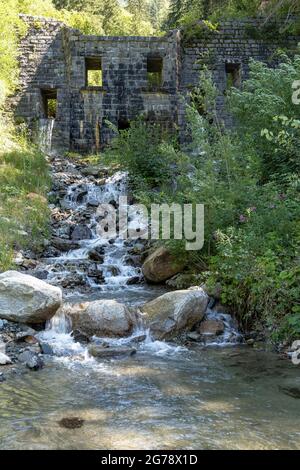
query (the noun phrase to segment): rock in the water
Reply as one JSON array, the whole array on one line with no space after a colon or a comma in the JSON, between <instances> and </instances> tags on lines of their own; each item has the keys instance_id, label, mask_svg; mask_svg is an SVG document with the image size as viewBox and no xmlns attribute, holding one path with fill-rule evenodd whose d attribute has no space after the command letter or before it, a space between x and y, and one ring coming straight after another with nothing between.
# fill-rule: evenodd
<instances>
[{"instance_id":1,"label":"rock in the water","mask_svg":"<svg viewBox=\"0 0 300 470\"><path fill-rule=\"evenodd\" d=\"M201 321L205 313L208 302L208 295L200 288L197 290L180 290L167 293L142 306L141 311L145 316L145 320L150 327L151 334L157 339L170 339L176 337L182 330L191 329L197 323Z\"/></svg>"},{"instance_id":2,"label":"rock in the water","mask_svg":"<svg viewBox=\"0 0 300 470\"><path fill-rule=\"evenodd\" d=\"M73 330L79 330L83 333L89 336L100 336L117 337L128 336L132 331L137 322L137 314L122 304L114 300L98 300L100 301L89 302L72 305L67 305L63 307L63 312L71 319Z\"/></svg>"},{"instance_id":3,"label":"rock in the water","mask_svg":"<svg viewBox=\"0 0 300 470\"><path fill-rule=\"evenodd\" d=\"M151 282L156 283L163 282L170 278L179 272L183 270L185 263L181 261L176 260L165 247L160 247L147 257L142 267L143 273L146 279Z\"/></svg>"},{"instance_id":4,"label":"rock in the water","mask_svg":"<svg viewBox=\"0 0 300 470\"><path fill-rule=\"evenodd\" d=\"M82 224L77 224L79 225L76 225L73 231L71 236L72 240L78 240L91 239L92 237L92 232L90 228L86 225Z\"/></svg>"},{"instance_id":5,"label":"rock in the water","mask_svg":"<svg viewBox=\"0 0 300 470\"><path fill-rule=\"evenodd\" d=\"M202 336L198 333L194 331L189 333L188 332L187 337L188 339L194 341L198 341L201 337Z\"/></svg>"},{"instance_id":6,"label":"rock in the water","mask_svg":"<svg viewBox=\"0 0 300 470\"><path fill-rule=\"evenodd\" d=\"M103 247L97 247L93 249L89 252L89 257L90 259L99 263L103 263L104 261L104 253L105 251Z\"/></svg>"},{"instance_id":7,"label":"rock in the water","mask_svg":"<svg viewBox=\"0 0 300 470\"><path fill-rule=\"evenodd\" d=\"M0 275L0 318L21 323L42 323L50 319L56 312L61 305L62 301L62 292L60 288L47 284L47 283L32 276L23 274L15 271L8 271Z\"/></svg>"},{"instance_id":8,"label":"rock in the water","mask_svg":"<svg viewBox=\"0 0 300 470\"><path fill-rule=\"evenodd\" d=\"M12 362L10 358L5 353L1 352L0 353L0 365L4 365L11 364Z\"/></svg>"},{"instance_id":9,"label":"rock in the water","mask_svg":"<svg viewBox=\"0 0 300 470\"><path fill-rule=\"evenodd\" d=\"M41 358L37 355L34 355L30 360L26 361L26 367L31 370L38 370L44 367L44 363Z\"/></svg>"},{"instance_id":10,"label":"rock in the water","mask_svg":"<svg viewBox=\"0 0 300 470\"><path fill-rule=\"evenodd\" d=\"M52 356L54 355L54 351L52 347L52 346L45 342L40 342L40 347L43 354Z\"/></svg>"},{"instance_id":11,"label":"rock in the water","mask_svg":"<svg viewBox=\"0 0 300 470\"><path fill-rule=\"evenodd\" d=\"M137 284L141 282L141 280L140 276L134 276L130 278L126 281L126 285L133 285Z\"/></svg>"},{"instance_id":12,"label":"rock in the water","mask_svg":"<svg viewBox=\"0 0 300 470\"><path fill-rule=\"evenodd\" d=\"M108 172L107 168L104 167L99 165L98 166L94 166L90 165L85 167L81 170L81 173L86 176L94 176L96 177L100 175L101 174L107 174Z\"/></svg>"},{"instance_id":13,"label":"rock in the water","mask_svg":"<svg viewBox=\"0 0 300 470\"><path fill-rule=\"evenodd\" d=\"M34 352L27 350L18 355L18 361L26 365L26 367L32 370L37 370L41 369L44 365L44 364L41 358Z\"/></svg>"},{"instance_id":14,"label":"rock in the water","mask_svg":"<svg viewBox=\"0 0 300 470\"><path fill-rule=\"evenodd\" d=\"M90 337L81 331L76 329L72 331L72 337L73 337L75 342L79 342L85 344L89 343L90 341Z\"/></svg>"},{"instance_id":15,"label":"rock in the water","mask_svg":"<svg viewBox=\"0 0 300 470\"><path fill-rule=\"evenodd\" d=\"M70 240L57 237L53 237L51 240L51 244L57 249L63 252L65 252L71 250L78 249L80 246L80 244L73 239L73 240ZM75 235L76 237L76 233L75 231ZM76 229L75 227L74 232Z\"/></svg>"},{"instance_id":16,"label":"rock in the water","mask_svg":"<svg viewBox=\"0 0 300 470\"><path fill-rule=\"evenodd\" d=\"M20 341L20 342L24 341L25 342L28 337L31 338L32 336L33 338L36 333L36 331L32 328L28 328L28 329L21 331L17 332L16 335L16 341ZM36 341L37 343L37 340Z\"/></svg>"},{"instance_id":17,"label":"rock in the water","mask_svg":"<svg viewBox=\"0 0 300 470\"><path fill-rule=\"evenodd\" d=\"M125 347L119 348L105 347L98 345L93 344L89 346L88 351L91 356L99 358L107 358L121 356L131 356L135 354L136 353L136 349L135 348L131 348Z\"/></svg>"},{"instance_id":18,"label":"rock in the water","mask_svg":"<svg viewBox=\"0 0 300 470\"><path fill-rule=\"evenodd\" d=\"M206 320L200 323L199 332L201 335L210 336L216 336L220 335L224 333L224 324L222 321L218 320Z\"/></svg>"}]
</instances>

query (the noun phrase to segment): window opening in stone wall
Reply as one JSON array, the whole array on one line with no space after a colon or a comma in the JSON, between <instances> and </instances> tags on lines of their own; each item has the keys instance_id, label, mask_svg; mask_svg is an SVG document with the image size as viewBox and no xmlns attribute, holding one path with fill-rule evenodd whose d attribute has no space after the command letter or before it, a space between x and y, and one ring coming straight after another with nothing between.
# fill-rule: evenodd
<instances>
[{"instance_id":1,"label":"window opening in stone wall","mask_svg":"<svg viewBox=\"0 0 300 470\"><path fill-rule=\"evenodd\" d=\"M44 117L50 119L50 118L54 119L56 118L57 110L57 90L51 89L47 90L41 90L43 103L44 113Z\"/></svg>"},{"instance_id":2,"label":"window opening in stone wall","mask_svg":"<svg viewBox=\"0 0 300 470\"><path fill-rule=\"evenodd\" d=\"M241 84L241 64L237 63L227 63L225 64L226 78L226 90L228 90L232 87L240 88Z\"/></svg>"},{"instance_id":3,"label":"window opening in stone wall","mask_svg":"<svg viewBox=\"0 0 300 470\"><path fill-rule=\"evenodd\" d=\"M161 87L162 85L162 78L163 62L162 58L158 57L148 57L147 60L147 73L148 85L151 87Z\"/></svg>"},{"instance_id":4,"label":"window opening in stone wall","mask_svg":"<svg viewBox=\"0 0 300 470\"><path fill-rule=\"evenodd\" d=\"M91 87L102 87L103 85L102 74L102 65L101 58L87 58L85 59L86 81L86 86Z\"/></svg>"},{"instance_id":5,"label":"window opening in stone wall","mask_svg":"<svg viewBox=\"0 0 300 470\"><path fill-rule=\"evenodd\" d=\"M119 118L118 121L118 128L119 132L121 130L126 130L130 128L130 124L128 120L125 118Z\"/></svg>"}]
</instances>

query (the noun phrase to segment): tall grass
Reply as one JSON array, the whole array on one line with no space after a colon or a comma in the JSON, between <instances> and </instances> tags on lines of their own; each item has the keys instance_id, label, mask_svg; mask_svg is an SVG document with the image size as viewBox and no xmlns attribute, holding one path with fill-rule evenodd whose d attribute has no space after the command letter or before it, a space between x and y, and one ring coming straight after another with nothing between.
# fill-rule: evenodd
<instances>
[{"instance_id":1,"label":"tall grass","mask_svg":"<svg viewBox=\"0 0 300 470\"><path fill-rule=\"evenodd\" d=\"M15 140L9 140L11 149L0 147L0 271L4 271L13 266L14 252L21 249L30 248L36 250L43 246L43 239L47 236L49 216L46 196L50 181L47 163L44 156L37 148L26 143L23 139L19 143ZM0 134L4 132L0 129Z\"/></svg>"}]
</instances>

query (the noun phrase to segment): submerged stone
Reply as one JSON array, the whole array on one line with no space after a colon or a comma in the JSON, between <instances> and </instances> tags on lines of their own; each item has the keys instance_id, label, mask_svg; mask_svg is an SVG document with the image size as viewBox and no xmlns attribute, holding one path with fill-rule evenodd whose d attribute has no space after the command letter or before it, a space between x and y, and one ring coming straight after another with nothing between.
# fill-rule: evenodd
<instances>
[{"instance_id":1,"label":"submerged stone","mask_svg":"<svg viewBox=\"0 0 300 470\"><path fill-rule=\"evenodd\" d=\"M67 429L75 429L80 428L83 426L84 422L84 420L78 417L65 417L67 418L62 418L58 423L60 427L63 427Z\"/></svg>"},{"instance_id":2,"label":"submerged stone","mask_svg":"<svg viewBox=\"0 0 300 470\"><path fill-rule=\"evenodd\" d=\"M108 347L104 347L100 345L97 345L93 344L89 346L88 351L91 356L99 358L106 358L122 356L131 356L135 354L137 349L133 348L125 347L120 348Z\"/></svg>"}]
</instances>

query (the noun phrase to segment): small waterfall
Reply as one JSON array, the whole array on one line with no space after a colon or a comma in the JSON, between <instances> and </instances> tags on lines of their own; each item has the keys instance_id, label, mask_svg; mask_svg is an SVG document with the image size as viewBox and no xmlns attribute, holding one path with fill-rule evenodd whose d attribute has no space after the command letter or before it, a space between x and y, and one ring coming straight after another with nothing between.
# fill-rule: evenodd
<instances>
[{"instance_id":1,"label":"small waterfall","mask_svg":"<svg viewBox=\"0 0 300 470\"><path fill-rule=\"evenodd\" d=\"M74 357L81 356L84 358L86 355L86 349L81 345L75 341L71 335L72 331L72 327L71 322L63 312L59 311L54 317L47 322L46 329L39 334L39 339L41 343L45 342L52 351L55 356L62 357Z\"/></svg>"},{"instance_id":2,"label":"small waterfall","mask_svg":"<svg viewBox=\"0 0 300 470\"><path fill-rule=\"evenodd\" d=\"M47 280L58 285L67 277L79 278L86 287L105 291L116 290L126 287L128 282L133 279L138 283L142 278L141 269L128 261L128 241L119 236L109 240L100 236L97 232L98 217L97 210L99 204L110 204L117 207L119 202L119 197L126 195L127 183L127 177L126 173L118 171L111 176L106 177L104 184L98 185L92 178L83 176L69 186L66 193L61 202L62 208L70 213L70 218L77 224L78 219L83 218L89 213L89 217L85 222L87 237L84 232L81 239L77 241L81 248L72 249L68 252L50 260L51 264L46 268L51 272ZM89 253L95 249L101 251L103 258L100 262L90 260ZM92 264L97 272L101 273L102 277L92 276L90 268ZM130 224L134 224L139 215L132 215Z\"/></svg>"},{"instance_id":3,"label":"small waterfall","mask_svg":"<svg viewBox=\"0 0 300 470\"><path fill-rule=\"evenodd\" d=\"M41 118L39 119L38 130L38 144L43 152L48 153L51 151L52 147L52 137L55 120L56 119L50 118Z\"/></svg>"}]
</instances>

